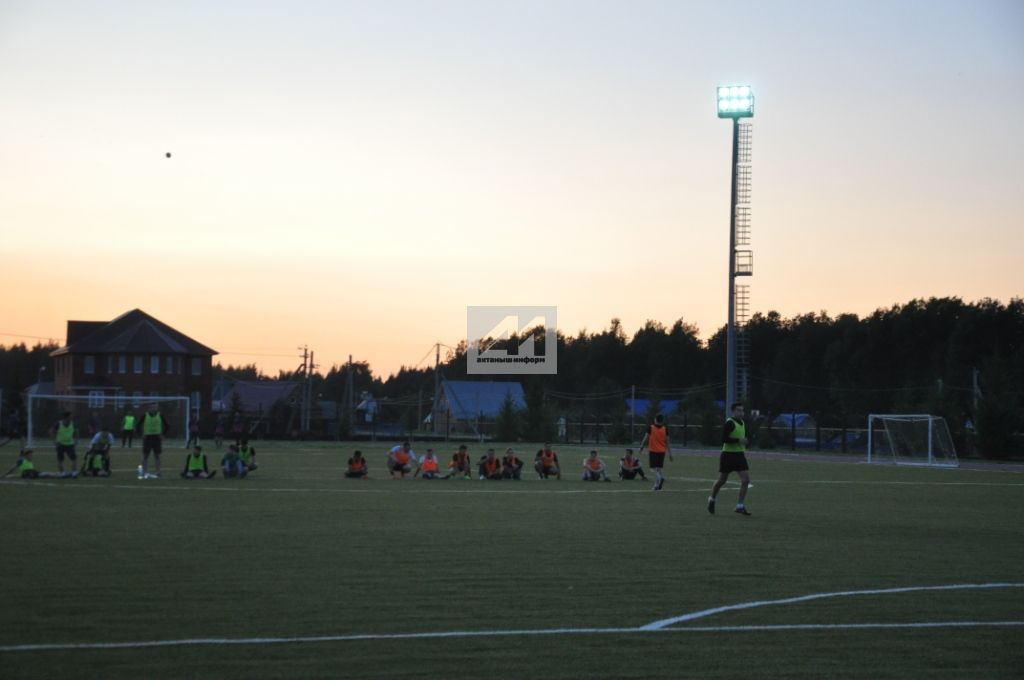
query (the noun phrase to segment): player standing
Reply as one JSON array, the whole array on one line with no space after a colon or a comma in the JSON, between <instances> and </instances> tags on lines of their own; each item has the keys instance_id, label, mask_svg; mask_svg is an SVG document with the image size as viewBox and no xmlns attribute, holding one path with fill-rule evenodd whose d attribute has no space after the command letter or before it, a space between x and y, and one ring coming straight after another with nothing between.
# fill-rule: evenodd
<instances>
[{"instance_id":1,"label":"player standing","mask_svg":"<svg viewBox=\"0 0 1024 680\"><path fill-rule=\"evenodd\" d=\"M641 454L646 446L649 452L649 467L653 470L656 481L652 490L657 491L662 489L665 480L662 470L666 453L671 461L673 460L667 428L664 424L664 418L663 414L658 414L643 439L639 448Z\"/></svg>"},{"instance_id":2,"label":"player standing","mask_svg":"<svg viewBox=\"0 0 1024 680\"><path fill-rule=\"evenodd\" d=\"M168 424L159 411L157 403L153 403L143 417L142 425L143 439L143 457L139 472L139 479L159 477L161 472L162 439L168 428ZM151 452L155 458L155 474L148 474L148 460Z\"/></svg>"},{"instance_id":3,"label":"player standing","mask_svg":"<svg viewBox=\"0 0 1024 680\"><path fill-rule=\"evenodd\" d=\"M750 482L748 464L745 455L745 449L748 442L745 431L744 412L744 406L740 403L734 403L731 407L732 416L726 420L723 431L723 442L722 451L720 455L719 476L712 489L708 501L708 512L714 515L716 497L719 491L725 483L730 473L737 472L741 480L741 484L735 512L749 517L751 513L746 509L744 501Z\"/></svg>"},{"instance_id":4,"label":"player standing","mask_svg":"<svg viewBox=\"0 0 1024 680\"><path fill-rule=\"evenodd\" d=\"M65 411L53 429L55 437L56 451L59 474L64 475L64 460L65 456L70 460L71 476L78 476L76 450L77 430L72 420L72 415L70 411Z\"/></svg>"}]
</instances>

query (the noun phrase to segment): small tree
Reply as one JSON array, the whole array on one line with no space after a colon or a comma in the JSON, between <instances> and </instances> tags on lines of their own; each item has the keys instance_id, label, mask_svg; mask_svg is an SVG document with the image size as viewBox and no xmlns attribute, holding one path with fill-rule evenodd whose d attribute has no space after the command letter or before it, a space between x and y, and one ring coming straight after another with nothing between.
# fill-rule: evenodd
<instances>
[{"instance_id":1,"label":"small tree","mask_svg":"<svg viewBox=\"0 0 1024 680\"><path fill-rule=\"evenodd\" d=\"M516 441L519 439L521 430L520 419L520 413L510 392L506 394L496 418L496 437L501 441Z\"/></svg>"}]
</instances>

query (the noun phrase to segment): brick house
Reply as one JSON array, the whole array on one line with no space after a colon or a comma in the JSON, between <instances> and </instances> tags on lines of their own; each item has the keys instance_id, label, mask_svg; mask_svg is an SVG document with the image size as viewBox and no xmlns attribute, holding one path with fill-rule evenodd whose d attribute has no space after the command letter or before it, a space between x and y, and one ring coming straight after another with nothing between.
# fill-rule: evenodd
<instances>
[{"instance_id":1,"label":"brick house","mask_svg":"<svg viewBox=\"0 0 1024 680\"><path fill-rule=\"evenodd\" d=\"M67 321L67 345L51 353L54 363L54 394L87 396L102 400L109 398L131 399L138 404L149 396L189 396L192 408L204 414L210 413L212 385L212 357L218 352L203 345L139 309L134 309L110 321Z\"/></svg>"}]
</instances>

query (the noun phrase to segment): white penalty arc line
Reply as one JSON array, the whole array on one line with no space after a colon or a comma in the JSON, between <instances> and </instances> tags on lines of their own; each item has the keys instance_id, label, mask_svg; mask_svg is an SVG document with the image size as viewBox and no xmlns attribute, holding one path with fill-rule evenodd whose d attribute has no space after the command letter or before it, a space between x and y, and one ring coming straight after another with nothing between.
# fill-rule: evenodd
<instances>
[{"instance_id":1,"label":"white penalty arc line","mask_svg":"<svg viewBox=\"0 0 1024 680\"><path fill-rule=\"evenodd\" d=\"M1024 583L990 583L986 584L963 584L833 592L776 600L750 602L703 610L637 627L522 629L470 631L452 631L276 637L228 638L198 638L102 643L56 643L0 645L0 652L159 648L163 647L289 644L387 640L406 640L480 637L609 634L672 633L845 630L904 629L994 627L1024 627L1024 621L952 621L893 623L801 624L670 627L676 624L728 611L780 604L787 604L834 597L926 591L1024 587Z\"/></svg>"},{"instance_id":2,"label":"white penalty arc line","mask_svg":"<svg viewBox=\"0 0 1024 680\"><path fill-rule=\"evenodd\" d=\"M822 599L843 597L894 594L925 591L942 591L1003 588L1023 588L1024 583L986 583L984 584L958 584L935 586L923 586L829 592L772 600L765 600L734 604L693 612L679 616L655 621L640 628L643 630L652 631L661 629L674 625L722 613L768 606L800 603Z\"/></svg>"}]
</instances>

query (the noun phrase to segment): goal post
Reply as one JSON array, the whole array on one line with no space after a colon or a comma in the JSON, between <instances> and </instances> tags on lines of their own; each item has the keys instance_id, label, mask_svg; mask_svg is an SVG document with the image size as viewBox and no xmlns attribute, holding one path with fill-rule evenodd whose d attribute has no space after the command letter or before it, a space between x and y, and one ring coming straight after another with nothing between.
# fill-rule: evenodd
<instances>
[{"instance_id":1,"label":"goal post","mask_svg":"<svg viewBox=\"0 0 1024 680\"><path fill-rule=\"evenodd\" d=\"M76 427L79 444L87 446L92 435L105 426L115 435L120 440L124 415L129 414L135 415L135 433L140 438L143 416L150 405L156 404L168 427L164 439L165 446L185 445L187 441L191 415L190 400L188 396L94 395L41 395L29 394L27 398L26 444L30 449L52 441L54 427L64 412L70 412L72 421Z\"/></svg>"},{"instance_id":2,"label":"goal post","mask_svg":"<svg viewBox=\"0 0 1024 680\"><path fill-rule=\"evenodd\" d=\"M867 461L911 465L950 467L958 467L959 463L948 425L943 417L927 414L870 414L868 418L867 441Z\"/></svg>"}]
</instances>

